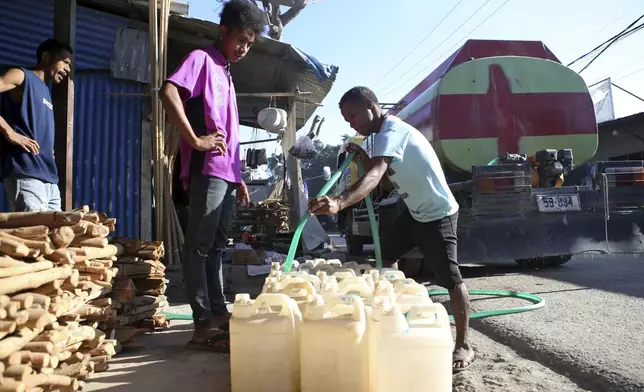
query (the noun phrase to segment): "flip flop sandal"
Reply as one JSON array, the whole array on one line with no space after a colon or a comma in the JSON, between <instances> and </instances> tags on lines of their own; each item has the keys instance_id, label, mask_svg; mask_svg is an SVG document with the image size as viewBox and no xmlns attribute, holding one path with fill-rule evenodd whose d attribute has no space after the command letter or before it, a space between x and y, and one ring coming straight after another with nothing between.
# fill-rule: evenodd
<instances>
[{"instance_id":1,"label":"flip flop sandal","mask_svg":"<svg viewBox=\"0 0 644 392\"><path fill-rule=\"evenodd\" d=\"M465 366L453 367L453 374L456 374L464 371L468 369L472 366L476 359L476 355L474 355L469 361L465 359L459 359L453 360L453 365L455 361L456 362L460 362L462 364L468 364Z\"/></svg>"},{"instance_id":2,"label":"flip flop sandal","mask_svg":"<svg viewBox=\"0 0 644 392\"><path fill-rule=\"evenodd\" d=\"M207 351L225 354L230 354L230 346L229 335L224 333L215 336L203 342L189 341L186 346L189 349L204 351Z\"/></svg>"}]
</instances>

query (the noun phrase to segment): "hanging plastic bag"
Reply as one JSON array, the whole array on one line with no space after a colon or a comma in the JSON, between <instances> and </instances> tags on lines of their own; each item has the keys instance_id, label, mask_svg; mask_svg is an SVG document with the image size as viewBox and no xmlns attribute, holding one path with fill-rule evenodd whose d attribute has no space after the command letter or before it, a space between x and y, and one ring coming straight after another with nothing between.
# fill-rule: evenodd
<instances>
[{"instance_id":1,"label":"hanging plastic bag","mask_svg":"<svg viewBox=\"0 0 644 392\"><path fill-rule=\"evenodd\" d=\"M311 159L317 157L317 151L314 144L312 139L307 135L303 135L298 138L295 144L289 151L291 155L299 159Z\"/></svg>"}]
</instances>

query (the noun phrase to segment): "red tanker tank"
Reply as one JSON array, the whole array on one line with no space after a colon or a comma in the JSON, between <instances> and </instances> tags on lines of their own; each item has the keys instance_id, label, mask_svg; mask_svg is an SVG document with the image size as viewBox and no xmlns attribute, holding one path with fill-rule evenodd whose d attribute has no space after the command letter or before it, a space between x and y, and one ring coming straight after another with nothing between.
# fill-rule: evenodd
<instances>
[{"instance_id":1,"label":"red tanker tank","mask_svg":"<svg viewBox=\"0 0 644 392\"><path fill-rule=\"evenodd\" d=\"M573 149L575 162L579 164L592 158L598 146L598 132L593 103L586 84L579 74L563 65L543 43L538 41L514 41L468 40L465 44L405 96L392 113L418 128L429 140L444 164L453 169L469 172L474 165L485 165L502 153L520 153L530 155L542 149Z\"/></svg>"}]
</instances>

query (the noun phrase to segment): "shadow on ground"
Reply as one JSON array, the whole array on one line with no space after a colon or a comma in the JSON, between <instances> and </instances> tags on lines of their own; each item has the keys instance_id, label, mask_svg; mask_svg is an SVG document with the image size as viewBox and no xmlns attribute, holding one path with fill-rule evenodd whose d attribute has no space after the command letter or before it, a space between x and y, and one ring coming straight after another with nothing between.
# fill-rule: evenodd
<instances>
[{"instance_id":1,"label":"shadow on ground","mask_svg":"<svg viewBox=\"0 0 644 392\"><path fill-rule=\"evenodd\" d=\"M190 338L192 333L192 322L180 321L173 321L171 327L167 330L137 337L136 341L144 348L124 351L110 361L110 368L107 372L94 374L83 391L100 391L129 392L152 391L158 392L167 391L175 392L186 388L193 391L228 392L230 388L230 375L228 355L188 350L184 346Z\"/></svg>"}]
</instances>

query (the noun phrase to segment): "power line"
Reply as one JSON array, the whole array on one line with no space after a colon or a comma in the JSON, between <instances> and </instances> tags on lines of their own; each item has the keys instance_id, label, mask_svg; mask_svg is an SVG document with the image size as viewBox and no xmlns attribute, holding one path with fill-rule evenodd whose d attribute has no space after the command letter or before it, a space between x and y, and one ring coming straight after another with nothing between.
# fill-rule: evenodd
<instances>
[{"instance_id":1,"label":"power line","mask_svg":"<svg viewBox=\"0 0 644 392\"><path fill-rule=\"evenodd\" d=\"M610 83L615 87L616 87L626 93L634 97L643 102L644 102L644 98L641 97L619 86L614 83Z\"/></svg>"},{"instance_id":2,"label":"power line","mask_svg":"<svg viewBox=\"0 0 644 392\"><path fill-rule=\"evenodd\" d=\"M412 49L404 56L403 56L401 60L388 71L371 86L374 87L382 80L392 71L395 69L411 54L435 31L452 13L460 4L463 0L459 0L449 12L440 20L438 24L434 26L424 38Z\"/></svg>"},{"instance_id":3,"label":"power line","mask_svg":"<svg viewBox=\"0 0 644 392\"><path fill-rule=\"evenodd\" d=\"M619 37L620 38L616 38L612 41L601 51L586 65L579 71L579 73L583 72L586 69L598 58L614 44L623 38L627 37L629 35L633 34L638 31L644 28L644 23L636 28L630 31L624 35Z\"/></svg>"},{"instance_id":4,"label":"power line","mask_svg":"<svg viewBox=\"0 0 644 392\"><path fill-rule=\"evenodd\" d=\"M605 41L590 51L577 58L567 65L569 67L578 62L591 55L595 52L603 47L604 45L609 44L614 40L619 39L634 25L640 20L644 18L644 14L636 20L623 30L621 32Z\"/></svg>"},{"instance_id":5,"label":"power line","mask_svg":"<svg viewBox=\"0 0 644 392\"><path fill-rule=\"evenodd\" d=\"M598 33L603 31L607 28L612 26L619 20L631 13L633 10L631 9L607 24L603 26L603 27L588 34L585 34L587 38L593 36ZM564 48L560 51L562 53L567 52L580 46L579 42L577 42L572 45L570 45Z\"/></svg>"},{"instance_id":6,"label":"power line","mask_svg":"<svg viewBox=\"0 0 644 392\"><path fill-rule=\"evenodd\" d=\"M620 77L617 79L614 80L622 80L633 75L638 73L644 71L644 67L643 67L628 74Z\"/></svg>"},{"instance_id":7,"label":"power line","mask_svg":"<svg viewBox=\"0 0 644 392\"><path fill-rule=\"evenodd\" d=\"M465 36L465 40L468 37L479 28L493 16L499 11L508 3L512 0L507 0L493 12L489 15L480 23L469 32ZM387 91L392 92L403 86L407 83L412 80L433 65L434 63L429 64L411 77L407 79L401 84L397 87L392 90ZM450 52L460 44L464 40L461 40L455 45L447 51L437 58L439 59L442 58L444 55Z\"/></svg>"},{"instance_id":8,"label":"power line","mask_svg":"<svg viewBox=\"0 0 644 392\"><path fill-rule=\"evenodd\" d=\"M421 63L433 53L444 43L449 39L450 39L452 35L466 24L470 20L484 7L491 1L487 0L467 19L455 30L452 33L448 34L446 38L439 44L429 53L415 64L404 72L403 74L381 89L381 91L386 89L402 78L405 74Z\"/></svg>"}]
</instances>

